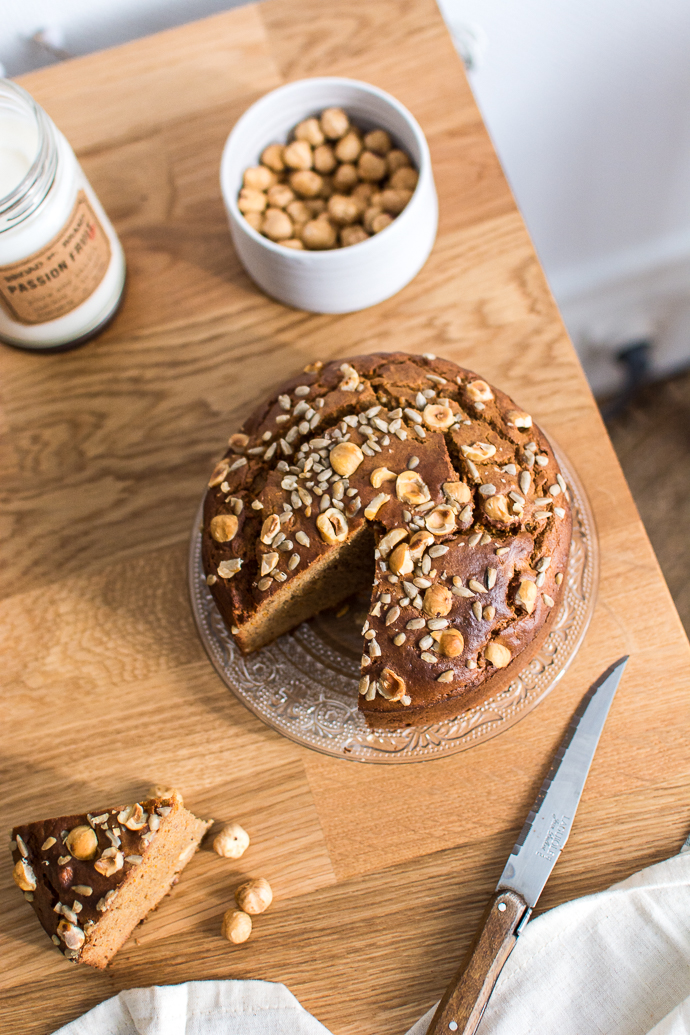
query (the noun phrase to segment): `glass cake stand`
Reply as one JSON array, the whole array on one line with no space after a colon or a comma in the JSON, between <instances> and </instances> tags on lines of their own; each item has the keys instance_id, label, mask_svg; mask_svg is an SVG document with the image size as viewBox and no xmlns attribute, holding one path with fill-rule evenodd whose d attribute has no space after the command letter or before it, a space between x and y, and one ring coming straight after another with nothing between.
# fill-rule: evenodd
<instances>
[{"instance_id":1,"label":"glass cake stand","mask_svg":"<svg viewBox=\"0 0 690 1035\"><path fill-rule=\"evenodd\" d=\"M361 628L368 610L369 595L351 599L346 607L325 611L254 654L244 658L236 646L219 613L205 581L201 560L200 508L190 543L189 572L192 608L203 645L223 681L252 712L272 728L301 745L335 757L368 763L413 763L446 756L467 749L506 730L535 707L558 683L578 650L591 619L595 603L599 568L598 544L592 511L579 479L562 453L553 449L567 483L573 518L573 538L562 591L549 631L538 649L505 687L478 706L463 711L457 718L421 727L398 730L371 730L357 708L359 667L362 650Z\"/></svg>"}]
</instances>

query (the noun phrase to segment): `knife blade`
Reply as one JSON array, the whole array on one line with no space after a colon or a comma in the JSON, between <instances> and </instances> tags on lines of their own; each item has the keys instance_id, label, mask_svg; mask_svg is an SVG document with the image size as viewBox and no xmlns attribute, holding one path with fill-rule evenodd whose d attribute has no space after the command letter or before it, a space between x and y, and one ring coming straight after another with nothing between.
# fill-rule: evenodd
<instances>
[{"instance_id":1,"label":"knife blade","mask_svg":"<svg viewBox=\"0 0 690 1035\"><path fill-rule=\"evenodd\" d=\"M534 907L567 840L597 745L614 696L628 660L626 655L604 672L585 694L574 714L501 876L465 959L440 1002L426 1035L474 1035L499 975Z\"/></svg>"}]
</instances>

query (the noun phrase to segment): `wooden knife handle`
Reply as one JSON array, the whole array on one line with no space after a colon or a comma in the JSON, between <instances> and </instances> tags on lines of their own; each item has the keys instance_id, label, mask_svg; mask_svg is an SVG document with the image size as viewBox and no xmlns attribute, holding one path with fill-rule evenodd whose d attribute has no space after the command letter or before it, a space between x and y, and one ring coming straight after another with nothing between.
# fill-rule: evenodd
<instances>
[{"instance_id":1,"label":"wooden knife handle","mask_svg":"<svg viewBox=\"0 0 690 1035\"><path fill-rule=\"evenodd\" d=\"M516 929L530 911L522 897L512 890L496 892L490 901L474 940L462 964L443 997L431 1022L427 1035L474 1035L497 979L517 940Z\"/></svg>"}]
</instances>

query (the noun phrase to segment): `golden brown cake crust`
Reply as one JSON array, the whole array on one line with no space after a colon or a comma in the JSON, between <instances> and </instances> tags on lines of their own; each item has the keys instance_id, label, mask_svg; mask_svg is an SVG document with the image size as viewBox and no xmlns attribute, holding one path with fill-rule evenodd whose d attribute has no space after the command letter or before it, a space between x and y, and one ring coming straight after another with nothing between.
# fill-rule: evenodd
<instances>
[{"instance_id":1,"label":"golden brown cake crust","mask_svg":"<svg viewBox=\"0 0 690 1035\"><path fill-rule=\"evenodd\" d=\"M559 596L571 538L571 517L565 484L548 441L529 416L504 393L446 359L400 353L383 353L311 366L290 381L249 418L214 471L204 505L203 564L215 600L241 651L253 650L349 592L367 576L362 562L372 528L378 545L367 578L373 589L369 616L365 624L360 705L372 727L399 727L448 718L488 697L525 649L535 644Z\"/></svg>"}]
</instances>

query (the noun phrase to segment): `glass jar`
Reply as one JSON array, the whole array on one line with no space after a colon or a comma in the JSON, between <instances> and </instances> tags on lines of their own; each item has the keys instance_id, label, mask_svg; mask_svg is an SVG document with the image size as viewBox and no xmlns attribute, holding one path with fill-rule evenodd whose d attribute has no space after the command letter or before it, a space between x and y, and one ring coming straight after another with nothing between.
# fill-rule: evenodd
<instances>
[{"instance_id":1,"label":"glass jar","mask_svg":"<svg viewBox=\"0 0 690 1035\"><path fill-rule=\"evenodd\" d=\"M0 341L37 351L53 351L73 347L96 334L114 314L121 299L125 278L124 254L116 234L67 141L47 115L22 88L6 79L0 79Z\"/></svg>"}]
</instances>

